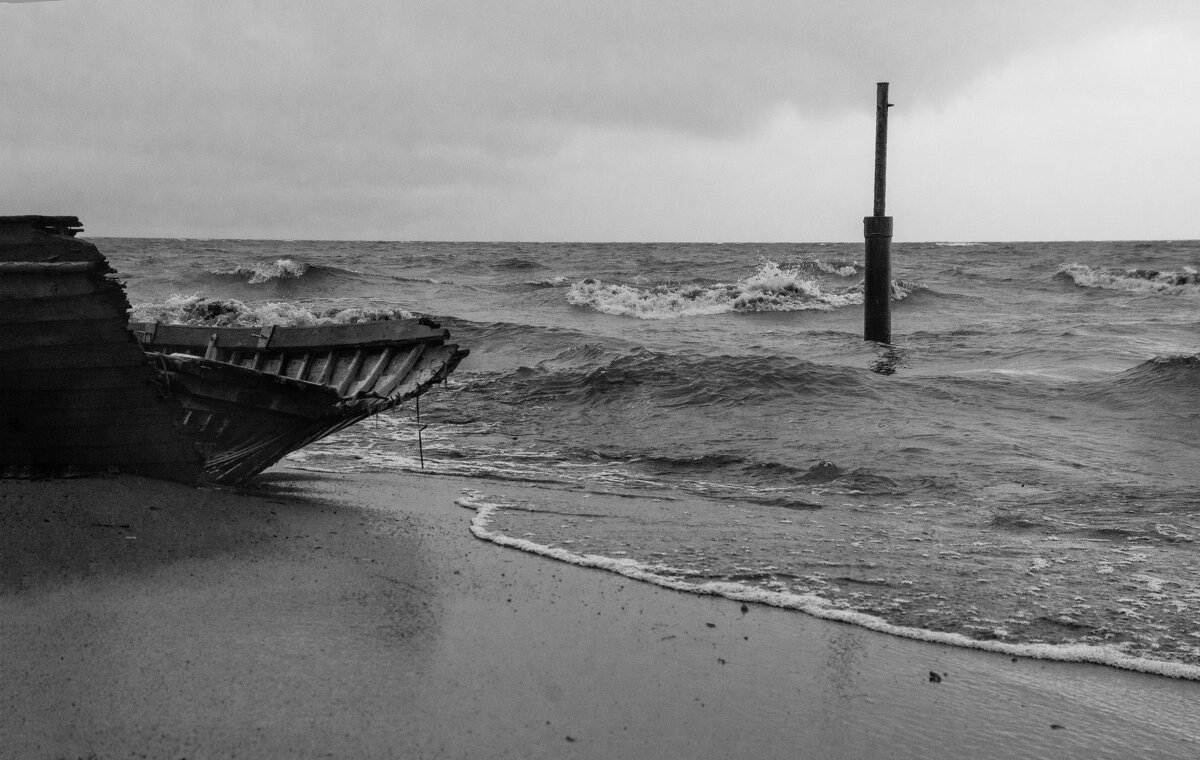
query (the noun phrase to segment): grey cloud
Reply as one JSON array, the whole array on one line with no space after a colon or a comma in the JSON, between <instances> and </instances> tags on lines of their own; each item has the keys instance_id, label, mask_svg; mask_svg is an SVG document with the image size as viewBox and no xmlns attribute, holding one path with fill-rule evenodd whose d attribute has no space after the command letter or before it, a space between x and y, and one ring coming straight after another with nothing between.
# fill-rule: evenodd
<instances>
[{"instance_id":1,"label":"grey cloud","mask_svg":"<svg viewBox=\"0 0 1200 760\"><path fill-rule=\"evenodd\" d=\"M9 101L0 117L0 142L11 170L0 200L20 204L19 179L29 188L67 183L72 176L105 177L126 196L151 205L165 192L194 204L190 213L219 219L238 196L266 189L303 198L309 210L350 196L369 204L403 204L463 185L531 181L574 130L596 127L666 130L702 136L733 137L756 124L772 109L786 104L815 119L873 107L873 82L888 78L907 108L936 107L1021 51L1142 18L1142 4L1061 2L725 2L681 0L583 2L359 2L342 6L297 0L177 2L111 0L105 3L51 3L0 12L0 85ZM175 180L176 189L150 189ZM1168 13L1172 3L1152 6Z\"/></svg>"}]
</instances>

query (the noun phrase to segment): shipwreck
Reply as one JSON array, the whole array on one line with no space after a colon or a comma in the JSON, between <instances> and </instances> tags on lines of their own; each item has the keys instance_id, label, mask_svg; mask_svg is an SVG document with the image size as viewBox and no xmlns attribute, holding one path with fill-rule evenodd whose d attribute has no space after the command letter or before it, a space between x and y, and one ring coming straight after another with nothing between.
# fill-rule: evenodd
<instances>
[{"instance_id":1,"label":"shipwreck","mask_svg":"<svg viewBox=\"0 0 1200 760\"><path fill-rule=\"evenodd\" d=\"M296 449L418 396L445 380L469 352L449 342L449 332L427 318L314 326L230 328L128 322L130 306L121 283L96 246L75 236L82 229L76 217L0 216L0 470L9 475L112 469L185 482L244 483Z\"/></svg>"}]
</instances>

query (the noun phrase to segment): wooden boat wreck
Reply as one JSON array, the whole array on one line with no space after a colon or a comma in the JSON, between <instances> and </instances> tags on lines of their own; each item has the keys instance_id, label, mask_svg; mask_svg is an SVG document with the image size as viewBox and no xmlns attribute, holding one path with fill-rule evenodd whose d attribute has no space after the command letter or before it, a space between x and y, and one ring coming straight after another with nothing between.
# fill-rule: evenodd
<instances>
[{"instance_id":1,"label":"wooden boat wreck","mask_svg":"<svg viewBox=\"0 0 1200 760\"><path fill-rule=\"evenodd\" d=\"M205 455L204 478L229 485L245 482L289 453L363 419L414 398L443 381L469 352L446 342L450 332L426 318L379 322L301 327L223 328L137 323L128 326L157 368L165 389L183 404L182 428L201 445Z\"/></svg>"},{"instance_id":2,"label":"wooden boat wreck","mask_svg":"<svg viewBox=\"0 0 1200 760\"><path fill-rule=\"evenodd\" d=\"M301 327L219 328L128 322L130 305L108 262L93 244L75 237L81 226L76 217L0 216L0 474L7 476L115 469L184 482L242 483L300 447L421 394L445 379L469 352L446 342L450 333L427 319Z\"/></svg>"},{"instance_id":3,"label":"wooden boat wreck","mask_svg":"<svg viewBox=\"0 0 1200 760\"><path fill-rule=\"evenodd\" d=\"M156 371L127 329L129 303L108 262L93 244L74 237L81 230L78 218L63 216L0 216L0 475L47 475L116 469L141 475L195 483L202 469L201 451L176 423L183 413L181 403L160 393Z\"/></svg>"}]
</instances>

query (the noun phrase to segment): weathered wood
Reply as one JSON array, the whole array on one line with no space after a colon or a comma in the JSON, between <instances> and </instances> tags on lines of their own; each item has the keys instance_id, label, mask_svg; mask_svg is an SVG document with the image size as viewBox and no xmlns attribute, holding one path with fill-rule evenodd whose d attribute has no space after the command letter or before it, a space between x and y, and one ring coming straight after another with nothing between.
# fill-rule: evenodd
<instances>
[{"instance_id":1,"label":"weathered wood","mask_svg":"<svg viewBox=\"0 0 1200 760\"><path fill-rule=\"evenodd\" d=\"M395 348L388 348L383 351L366 377L353 385L348 391L348 396L352 397L360 395L364 391L371 391L382 375L386 367L390 364L395 353Z\"/></svg>"},{"instance_id":2,"label":"weathered wood","mask_svg":"<svg viewBox=\"0 0 1200 760\"><path fill-rule=\"evenodd\" d=\"M124 420L86 415L54 418L40 423L33 429L20 429L14 426L5 426L6 439L11 435L18 440L24 438L23 448L75 446L82 440L87 440L86 448L104 447L114 443L129 444L151 440L167 440L173 437L174 431L169 427L159 431L147 428L143 419L132 416ZM106 452L100 451L99 456L106 456Z\"/></svg>"},{"instance_id":3,"label":"weathered wood","mask_svg":"<svg viewBox=\"0 0 1200 760\"><path fill-rule=\"evenodd\" d=\"M277 327L272 331L268 348L273 351L327 348L331 343L347 349L390 346L405 342L443 341L449 338L449 331L444 328L431 326L423 320L411 319L373 323L293 327ZM262 328L207 327L160 324L153 332L153 341L143 341L149 350L164 350L170 347L194 345L208 341L211 335L216 335L219 348L260 350ZM133 323L128 327L136 334L150 333L152 329L148 323Z\"/></svg>"},{"instance_id":4,"label":"weathered wood","mask_svg":"<svg viewBox=\"0 0 1200 760\"><path fill-rule=\"evenodd\" d=\"M346 348L385 347L408 341L443 341L449 339L449 330L414 319L367 323L351 325L328 325L305 327L294 327L276 331L270 345L275 349L293 349L328 346L332 342Z\"/></svg>"},{"instance_id":5,"label":"weathered wood","mask_svg":"<svg viewBox=\"0 0 1200 760\"><path fill-rule=\"evenodd\" d=\"M368 390L379 396L386 397L392 394L408 375L421 357L425 349L424 345L418 345L408 350L395 369L387 374L386 379L376 387Z\"/></svg>"},{"instance_id":6,"label":"weathered wood","mask_svg":"<svg viewBox=\"0 0 1200 760\"><path fill-rule=\"evenodd\" d=\"M62 262L0 261L0 276L26 275L39 277L43 277L47 275L58 276L69 274L88 273L101 268L99 262Z\"/></svg>"},{"instance_id":7,"label":"weathered wood","mask_svg":"<svg viewBox=\"0 0 1200 760\"><path fill-rule=\"evenodd\" d=\"M875 157L874 197L873 216L864 218L865 257L864 278L864 339L884 343L891 343L890 297L891 293L890 252L893 225L891 217L885 216L887 131L888 101L888 83L878 83L876 110L877 119Z\"/></svg>"},{"instance_id":8,"label":"weathered wood","mask_svg":"<svg viewBox=\"0 0 1200 760\"><path fill-rule=\"evenodd\" d=\"M104 321L95 319L83 320L71 320L45 321L32 323L20 322L10 323L0 320L0 351L13 350L35 346L67 346L90 345L113 338L111 326Z\"/></svg>"},{"instance_id":9,"label":"weathered wood","mask_svg":"<svg viewBox=\"0 0 1200 760\"><path fill-rule=\"evenodd\" d=\"M130 346L132 353L118 349L112 344L102 343L71 345L33 346L0 350L0 362L18 366L24 369L38 369L61 368L65 371L79 370L84 371L99 367L123 367L138 368L138 375L146 367L144 355L138 352L136 346Z\"/></svg>"},{"instance_id":10,"label":"weathered wood","mask_svg":"<svg viewBox=\"0 0 1200 760\"><path fill-rule=\"evenodd\" d=\"M11 418L24 416L20 410L36 404L53 406L63 412L59 417L68 421L81 421L85 419L103 419L115 417L127 417L135 420L144 406L144 400L113 393L111 388L90 386L86 387L49 389L36 391L27 389L15 390L5 390L4 395L6 412ZM35 427L41 424L36 420L31 420L31 425Z\"/></svg>"},{"instance_id":11,"label":"weathered wood","mask_svg":"<svg viewBox=\"0 0 1200 760\"><path fill-rule=\"evenodd\" d=\"M239 328L133 324L128 326L154 361L160 363L164 383L187 409L180 419L188 433L201 442L207 451L206 478L224 483L242 483L295 449L427 390L449 374L468 353L445 342L450 332L428 320L409 319L377 323L307 327ZM415 368L420 376L408 376Z\"/></svg>"},{"instance_id":12,"label":"weathered wood","mask_svg":"<svg viewBox=\"0 0 1200 760\"><path fill-rule=\"evenodd\" d=\"M322 375L328 374L335 363L342 365L336 372L337 388L330 377L320 384L184 354L168 356L150 355L164 366L165 381L188 410L182 419L186 430L209 450L205 468L206 478L220 483L240 483L269 467L286 454L435 386L455 368L467 352L453 345L417 344L401 348L385 363L378 359L362 379L358 378L364 358L375 353L361 349L339 358L337 351L329 352ZM380 398L366 388L366 383L381 372L379 379L395 387L395 395ZM347 381L362 385L362 399L338 398L339 386L345 394Z\"/></svg>"},{"instance_id":13,"label":"weathered wood","mask_svg":"<svg viewBox=\"0 0 1200 760\"><path fill-rule=\"evenodd\" d=\"M888 101L889 82L877 83L875 162L873 217L885 217L886 173L888 117L888 108L893 107Z\"/></svg>"},{"instance_id":14,"label":"weathered wood","mask_svg":"<svg viewBox=\"0 0 1200 760\"><path fill-rule=\"evenodd\" d=\"M130 366L117 367L89 367L85 373L64 374L62 368L56 367L37 369L13 368L4 370L0 391L4 399L3 405L7 407L13 394L27 393L34 398L45 397L44 394L60 392L75 393L80 387L80 379L86 380L86 387L101 392L115 391L114 397L130 384ZM147 376L146 383L154 382L151 376Z\"/></svg>"},{"instance_id":15,"label":"weathered wood","mask_svg":"<svg viewBox=\"0 0 1200 760\"><path fill-rule=\"evenodd\" d=\"M66 215L12 215L8 216L0 216L0 229L17 228L24 230L43 231L50 231L60 235L72 237L77 233L82 231L82 225L78 217Z\"/></svg>"},{"instance_id":16,"label":"weathered wood","mask_svg":"<svg viewBox=\"0 0 1200 760\"><path fill-rule=\"evenodd\" d=\"M10 324L19 323L32 323L48 321L124 319L128 309L128 304L113 300L103 293L101 297L66 297L29 300L4 300L0 313L0 323Z\"/></svg>"},{"instance_id":17,"label":"weathered wood","mask_svg":"<svg viewBox=\"0 0 1200 760\"><path fill-rule=\"evenodd\" d=\"M43 298L83 296L111 291L114 284L85 271L66 271L57 275L29 273L0 273L0 299L31 300Z\"/></svg>"},{"instance_id":18,"label":"weathered wood","mask_svg":"<svg viewBox=\"0 0 1200 760\"><path fill-rule=\"evenodd\" d=\"M329 383L332 379L339 357L339 351L335 350L330 350L326 356L320 371L313 382L324 385Z\"/></svg>"},{"instance_id":19,"label":"weathered wood","mask_svg":"<svg viewBox=\"0 0 1200 760\"><path fill-rule=\"evenodd\" d=\"M182 398L184 405L192 409L207 409L194 399L205 398L204 404L219 403L315 419L327 415L336 410L338 399L332 388L276 375L268 375L249 369L212 361L170 356L163 358L170 382L175 390L186 390L188 395Z\"/></svg>"},{"instance_id":20,"label":"weathered wood","mask_svg":"<svg viewBox=\"0 0 1200 760\"><path fill-rule=\"evenodd\" d=\"M293 376L302 380L307 380L307 370L313 355L313 351L306 351L298 368Z\"/></svg>"},{"instance_id":21,"label":"weathered wood","mask_svg":"<svg viewBox=\"0 0 1200 760\"><path fill-rule=\"evenodd\" d=\"M360 347L355 353L343 377L336 387L338 396L345 396L347 391L350 386L356 379L363 364L364 356L364 352Z\"/></svg>"},{"instance_id":22,"label":"weathered wood","mask_svg":"<svg viewBox=\"0 0 1200 760\"><path fill-rule=\"evenodd\" d=\"M200 451L178 431L178 417L183 411L177 402L164 398L145 354L127 331L129 304L120 283L106 276L112 269L92 243L72 238L79 221L71 217L0 217L0 418L0 470L24 469L33 472L53 472L70 468L101 469L109 468L195 483L201 468Z\"/></svg>"}]
</instances>

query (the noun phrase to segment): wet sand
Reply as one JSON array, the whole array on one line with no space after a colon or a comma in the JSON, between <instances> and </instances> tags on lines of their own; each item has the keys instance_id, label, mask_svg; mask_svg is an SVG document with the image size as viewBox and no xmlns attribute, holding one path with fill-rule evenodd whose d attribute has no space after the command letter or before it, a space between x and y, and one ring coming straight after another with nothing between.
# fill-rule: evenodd
<instances>
[{"instance_id":1,"label":"wet sand","mask_svg":"<svg viewBox=\"0 0 1200 760\"><path fill-rule=\"evenodd\" d=\"M777 609L679 593L481 542L468 532L473 513L453 503L474 482L438 476L316 475L281 468L263 479L259 491L199 490L132 477L0 482L0 758L535 758L920 757L1193 758L1200 755L1200 684L1091 665L1052 663L910 641ZM504 484L501 491L517 496L534 488Z\"/></svg>"}]
</instances>

